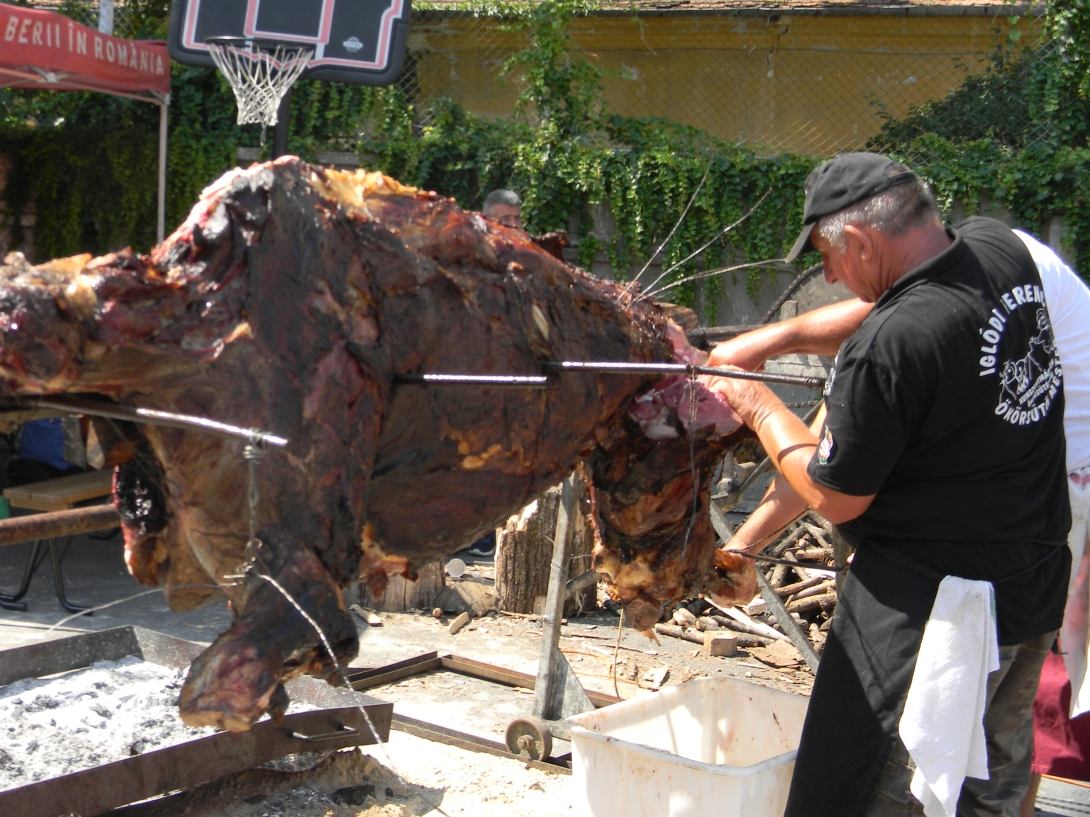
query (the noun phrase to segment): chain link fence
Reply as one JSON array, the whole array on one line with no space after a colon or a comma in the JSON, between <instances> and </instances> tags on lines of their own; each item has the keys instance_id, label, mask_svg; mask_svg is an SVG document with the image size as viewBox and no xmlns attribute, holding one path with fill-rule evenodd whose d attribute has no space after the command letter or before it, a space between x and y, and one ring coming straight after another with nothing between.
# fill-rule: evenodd
<instances>
[{"instance_id":1,"label":"chain link fence","mask_svg":"<svg viewBox=\"0 0 1090 817\"><path fill-rule=\"evenodd\" d=\"M627 117L658 117L703 130L714 136L770 153L789 152L820 156L864 146L891 120L900 120L964 94L967 81L1000 67L1013 106L967 106L965 98L937 111L958 121L958 130L978 138L995 129L997 120L1007 122L1025 138L1047 134L1047 122L1029 122L1025 102L1018 94L1019 78L1051 45L1036 50L1016 47L1010 35L1011 23L1005 18L981 16L782 16L702 15L695 13L627 15L604 13L574 21L573 40L605 73L605 102L610 111ZM448 96L482 117L509 117L520 89L517 76L503 76L504 61L529 42L496 17L435 9L415 12L409 38L407 68L399 82L427 125L427 102ZM1021 20L1027 43L1035 38L1036 19ZM1028 121L1010 122L1021 114Z\"/></svg>"}]
</instances>

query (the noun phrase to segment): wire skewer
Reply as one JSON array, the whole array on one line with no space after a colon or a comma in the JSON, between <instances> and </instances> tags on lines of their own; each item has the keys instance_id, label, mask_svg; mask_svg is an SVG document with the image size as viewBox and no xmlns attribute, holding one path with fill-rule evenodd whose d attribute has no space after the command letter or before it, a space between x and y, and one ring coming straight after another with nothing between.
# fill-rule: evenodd
<instances>
[{"instance_id":1,"label":"wire skewer","mask_svg":"<svg viewBox=\"0 0 1090 817\"><path fill-rule=\"evenodd\" d=\"M738 369L713 367L679 363L646 363L601 361L591 362L569 361L544 361L541 365L548 375L493 375L430 373L399 374L395 376L395 383L401 384L473 386L492 388L515 388L544 389L552 386L552 377L559 374L577 372L596 374L682 374L690 376L704 375L725 377L777 384L799 386L815 389L824 388L825 382L822 378L748 371Z\"/></svg>"},{"instance_id":2,"label":"wire skewer","mask_svg":"<svg viewBox=\"0 0 1090 817\"><path fill-rule=\"evenodd\" d=\"M542 364L542 368L550 372L565 372L580 371L594 373L643 374L666 374L707 375L813 388L824 388L825 382L822 378L761 372L752 372L738 369L703 366L679 363L588 362L566 361L551 362L547 361Z\"/></svg>"},{"instance_id":3,"label":"wire skewer","mask_svg":"<svg viewBox=\"0 0 1090 817\"><path fill-rule=\"evenodd\" d=\"M36 407L160 426L208 432L220 436L243 439L255 443L285 448L289 440L259 429L246 429L205 418L150 409L113 404L71 397L50 396L29 399L18 405Z\"/></svg>"}]
</instances>

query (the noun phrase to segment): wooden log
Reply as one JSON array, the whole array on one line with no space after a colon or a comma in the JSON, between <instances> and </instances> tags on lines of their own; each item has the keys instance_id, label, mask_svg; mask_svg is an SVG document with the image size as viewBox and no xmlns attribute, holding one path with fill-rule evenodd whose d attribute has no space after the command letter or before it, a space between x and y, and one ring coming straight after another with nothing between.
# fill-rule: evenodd
<instances>
[{"instance_id":1,"label":"wooden log","mask_svg":"<svg viewBox=\"0 0 1090 817\"><path fill-rule=\"evenodd\" d=\"M733 656L736 652L739 641L738 637L734 635L730 635L720 632L706 632L703 646L705 653L711 656L721 656L726 657Z\"/></svg>"},{"instance_id":2,"label":"wooden log","mask_svg":"<svg viewBox=\"0 0 1090 817\"><path fill-rule=\"evenodd\" d=\"M672 617L673 623L679 626L688 628L695 627L701 629L697 626L698 622L698 618L685 608L678 608L673 612Z\"/></svg>"},{"instance_id":3,"label":"wooden log","mask_svg":"<svg viewBox=\"0 0 1090 817\"><path fill-rule=\"evenodd\" d=\"M440 562L432 562L421 567L416 581L411 581L400 576L391 576L384 592L376 598L364 585L360 585L360 606L382 612L396 612L415 609L430 609L436 599L445 588L445 573L444 564Z\"/></svg>"},{"instance_id":4,"label":"wooden log","mask_svg":"<svg viewBox=\"0 0 1090 817\"><path fill-rule=\"evenodd\" d=\"M497 551L495 563L495 585L497 606L501 611L526 614L541 613L547 595L557 518L561 496L561 486L556 486L509 519L502 530L497 532ZM575 527L568 569L568 576L577 577L591 569L590 552L593 546L593 534L580 511L573 520ZM591 584L569 596L564 613L570 615L581 609L595 609L597 585ZM583 489L581 480L576 479L576 507L580 508Z\"/></svg>"},{"instance_id":5,"label":"wooden log","mask_svg":"<svg viewBox=\"0 0 1090 817\"><path fill-rule=\"evenodd\" d=\"M807 533L806 529L801 525L796 528L782 540L768 548L768 555L774 558L778 558L789 548L796 544L800 538Z\"/></svg>"},{"instance_id":6,"label":"wooden log","mask_svg":"<svg viewBox=\"0 0 1090 817\"><path fill-rule=\"evenodd\" d=\"M821 595L831 590L835 590L835 579L827 579L826 581L809 588L804 589L795 594L792 598L789 598L789 603L795 601L813 596Z\"/></svg>"},{"instance_id":7,"label":"wooden log","mask_svg":"<svg viewBox=\"0 0 1090 817\"><path fill-rule=\"evenodd\" d=\"M654 632L661 635L665 635L689 641L703 646L705 634L696 630L682 628L675 625L659 623L655 625ZM737 632L738 646L744 647L755 646L768 646L774 640L745 633Z\"/></svg>"},{"instance_id":8,"label":"wooden log","mask_svg":"<svg viewBox=\"0 0 1090 817\"><path fill-rule=\"evenodd\" d=\"M831 546L827 548L823 547L807 548L794 551L794 555L801 560L808 560L812 561L819 560L824 560L833 558L833 549Z\"/></svg>"},{"instance_id":9,"label":"wooden log","mask_svg":"<svg viewBox=\"0 0 1090 817\"><path fill-rule=\"evenodd\" d=\"M837 594L833 591L828 592L823 595L815 596L788 603L786 606L788 611L792 613L800 613L815 610L830 610L835 607L837 599Z\"/></svg>"},{"instance_id":10,"label":"wooden log","mask_svg":"<svg viewBox=\"0 0 1090 817\"><path fill-rule=\"evenodd\" d=\"M75 509L34 514L0 520L0 547L39 540L66 536L118 527L121 523L120 516L112 504L96 505Z\"/></svg>"},{"instance_id":11,"label":"wooden log","mask_svg":"<svg viewBox=\"0 0 1090 817\"><path fill-rule=\"evenodd\" d=\"M815 576L807 580L784 586L775 588L775 591L781 598L785 598L808 588L821 584L826 580L821 576Z\"/></svg>"}]
</instances>

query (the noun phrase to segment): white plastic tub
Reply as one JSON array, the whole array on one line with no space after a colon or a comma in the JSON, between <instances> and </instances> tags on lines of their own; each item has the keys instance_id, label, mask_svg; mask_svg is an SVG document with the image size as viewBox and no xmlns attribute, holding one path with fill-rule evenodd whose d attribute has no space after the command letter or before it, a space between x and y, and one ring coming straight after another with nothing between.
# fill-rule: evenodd
<instances>
[{"instance_id":1,"label":"white plastic tub","mask_svg":"<svg viewBox=\"0 0 1090 817\"><path fill-rule=\"evenodd\" d=\"M596 817L782 817L808 699L742 681L730 679L700 679L566 720L573 737L573 806L575 814Z\"/></svg>"}]
</instances>

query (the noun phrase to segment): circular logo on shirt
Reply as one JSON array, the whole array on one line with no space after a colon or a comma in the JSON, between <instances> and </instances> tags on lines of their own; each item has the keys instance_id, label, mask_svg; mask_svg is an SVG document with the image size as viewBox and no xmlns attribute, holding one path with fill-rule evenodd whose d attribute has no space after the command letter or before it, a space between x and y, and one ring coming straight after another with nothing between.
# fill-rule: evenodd
<instances>
[{"instance_id":1,"label":"circular logo on shirt","mask_svg":"<svg viewBox=\"0 0 1090 817\"><path fill-rule=\"evenodd\" d=\"M1000 397L994 413L1013 425L1028 425L1039 421L1047 416L1062 382L1062 372L1041 287L1026 285L1001 295L1002 305L1008 310L1006 315L997 308L993 309L987 327L981 329L981 377L998 373L1000 382ZM1022 357L1002 359L999 352L1000 340L1010 316L1019 308L1031 308L1035 310L1034 319L1037 333L1030 337L1028 347Z\"/></svg>"}]
</instances>

